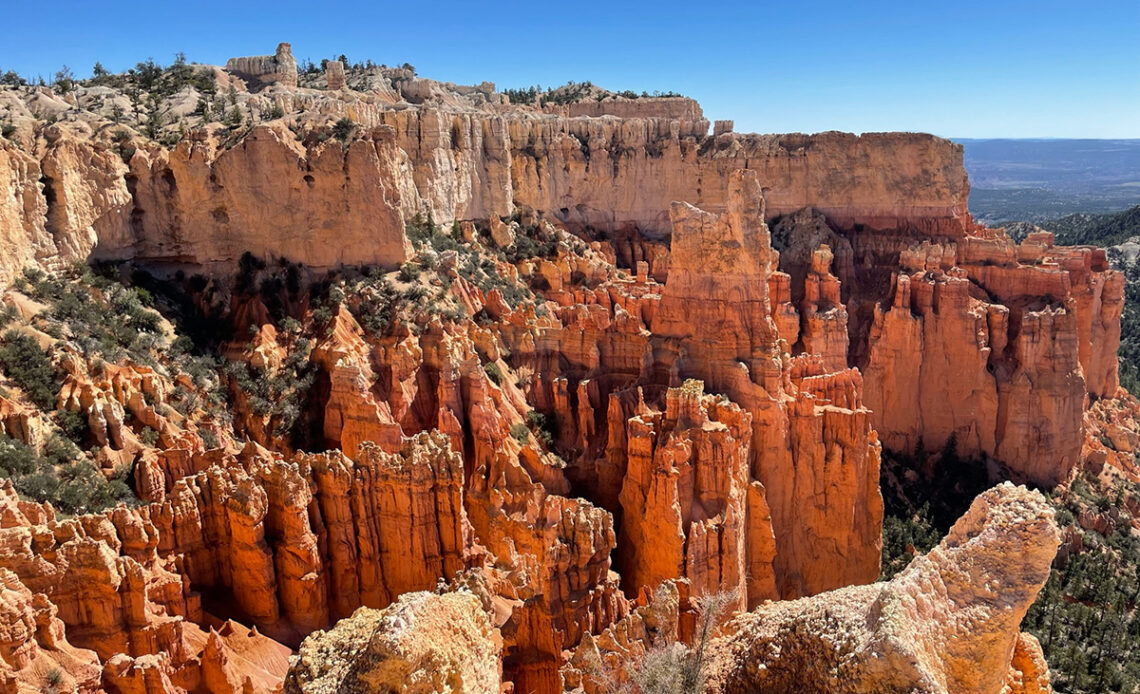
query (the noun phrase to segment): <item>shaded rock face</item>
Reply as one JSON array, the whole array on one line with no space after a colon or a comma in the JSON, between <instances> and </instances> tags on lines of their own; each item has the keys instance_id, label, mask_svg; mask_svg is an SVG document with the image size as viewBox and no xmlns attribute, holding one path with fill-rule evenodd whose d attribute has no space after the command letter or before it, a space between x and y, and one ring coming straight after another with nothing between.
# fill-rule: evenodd
<instances>
[{"instance_id":1,"label":"shaded rock face","mask_svg":"<svg viewBox=\"0 0 1140 694\"><path fill-rule=\"evenodd\" d=\"M427 694L494 693L499 691L501 676L498 654L498 637L476 596L462 592L439 595L421 592L405 594L399 601L382 610L362 608L327 632L314 632L304 642L292 662L283 689L288 694L328 694L357 691Z\"/></svg>"},{"instance_id":2,"label":"shaded rock face","mask_svg":"<svg viewBox=\"0 0 1140 694\"><path fill-rule=\"evenodd\" d=\"M1005 464L1016 478L1049 487L1066 479L1080 459L1087 429L1082 420L1088 403L1117 397L1119 384L1114 355L1120 343L1120 316L1123 306L1123 276L1110 268L1102 249L1055 247L1050 233L1035 232L1016 244L1000 230L970 228L964 237L920 234L901 236L868 229L854 234L835 230L818 210L802 210L778 219L773 230L785 279L776 274L772 292L791 302L799 313L776 316L780 332L795 352L814 352L829 360L858 367L864 378L866 403L885 447L900 452L939 451L953 441L960 455L989 457ZM838 286L824 268L828 253Z\"/></svg>"},{"instance_id":3,"label":"shaded rock face","mask_svg":"<svg viewBox=\"0 0 1140 694\"><path fill-rule=\"evenodd\" d=\"M896 692L997 694L1004 691L1039 691L1048 690L1047 678L1043 684L1034 663L1034 641L1019 634L1018 625L1047 579L1060 538L1051 510L1040 493L1006 483L979 496L942 542L927 555L915 558L910 566L888 583L842 589L801 600L771 604L736 619L714 649L713 692Z\"/></svg>"},{"instance_id":4,"label":"shaded rock face","mask_svg":"<svg viewBox=\"0 0 1140 694\"><path fill-rule=\"evenodd\" d=\"M6 691L39 691L40 686L46 683L46 674L54 670L60 673L59 685L81 690L90 690L98 685L100 670L98 659L94 651L74 647L66 639L63 622L56 616L55 606L42 594L33 594L10 570L0 570L0 686Z\"/></svg>"}]
</instances>

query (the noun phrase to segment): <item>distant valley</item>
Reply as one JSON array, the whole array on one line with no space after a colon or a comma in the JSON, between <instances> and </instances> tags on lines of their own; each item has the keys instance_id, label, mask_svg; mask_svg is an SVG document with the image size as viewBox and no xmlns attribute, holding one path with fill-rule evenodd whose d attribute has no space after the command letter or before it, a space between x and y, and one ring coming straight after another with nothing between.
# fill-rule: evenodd
<instances>
[{"instance_id":1,"label":"distant valley","mask_svg":"<svg viewBox=\"0 0 1140 694\"><path fill-rule=\"evenodd\" d=\"M1140 140L1036 139L955 139L965 147L965 166L971 179L970 210L976 219L987 224L1012 220L1040 222L1078 213L1092 214L1118 212L1140 203Z\"/></svg>"}]
</instances>

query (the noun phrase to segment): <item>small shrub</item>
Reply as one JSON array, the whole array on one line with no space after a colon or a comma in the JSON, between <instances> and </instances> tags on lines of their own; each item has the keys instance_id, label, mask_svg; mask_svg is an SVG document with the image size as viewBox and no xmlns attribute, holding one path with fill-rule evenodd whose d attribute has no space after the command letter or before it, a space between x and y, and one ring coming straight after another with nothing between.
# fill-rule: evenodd
<instances>
[{"instance_id":1,"label":"small shrub","mask_svg":"<svg viewBox=\"0 0 1140 694\"><path fill-rule=\"evenodd\" d=\"M421 266L415 263L405 263L401 267L397 276L401 282L411 282L417 280L421 272Z\"/></svg>"},{"instance_id":2,"label":"small shrub","mask_svg":"<svg viewBox=\"0 0 1140 694\"><path fill-rule=\"evenodd\" d=\"M530 431L524 423L516 423L510 426L510 435L514 438L521 444L525 445L529 441L530 435Z\"/></svg>"},{"instance_id":3,"label":"small shrub","mask_svg":"<svg viewBox=\"0 0 1140 694\"><path fill-rule=\"evenodd\" d=\"M159 433L151 427L145 426L140 433L140 439L146 444L153 447L158 443L159 437Z\"/></svg>"},{"instance_id":4,"label":"small shrub","mask_svg":"<svg viewBox=\"0 0 1140 694\"><path fill-rule=\"evenodd\" d=\"M706 666L706 649L716 627L737 601L737 593L729 591L710 594L694 599L697 609L697 621L692 647L677 643L671 643L651 650L634 663L629 672L630 678L642 694L684 694L703 691L707 677Z\"/></svg>"},{"instance_id":5,"label":"small shrub","mask_svg":"<svg viewBox=\"0 0 1140 694\"><path fill-rule=\"evenodd\" d=\"M211 450L218 448L220 445L217 435L212 430L206 429L200 429L198 433L206 449Z\"/></svg>"},{"instance_id":6,"label":"small shrub","mask_svg":"<svg viewBox=\"0 0 1140 694\"><path fill-rule=\"evenodd\" d=\"M428 292L427 287L417 284L409 287L404 291L403 296L408 302L418 302L427 296Z\"/></svg>"},{"instance_id":7,"label":"small shrub","mask_svg":"<svg viewBox=\"0 0 1140 694\"><path fill-rule=\"evenodd\" d=\"M47 352L41 348L32 337L10 330L3 335L3 341L0 345L0 362L3 366L6 374L22 388L32 402L45 411L53 409L60 384Z\"/></svg>"},{"instance_id":8,"label":"small shrub","mask_svg":"<svg viewBox=\"0 0 1140 694\"><path fill-rule=\"evenodd\" d=\"M499 365L493 362L489 362L484 367L485 372L492 382L497 385L501 385L503 381L503 375Z\"/></svg>"},{"instance_id":9,"label":"small shrub","mask_svg":"<svg viewBox=\"0 0 1140 694\"><path fill-rule=\"evenodd\" d=\"M36 470L38 461L35 451L22 442L0 433L0 471L5 477L16 478L32 473Z\"/></svg>"},{"instance_id":10,"label":"small shrub","mask_svg":"<svg viewBox=\"0 0 1140 694\"><path fill-rule=\"evenodd\" d=\"M525 419L528 426L536 435L543 444L548 448L553 446L556 436L554 421L542 413L536 410L530 410L526 415Z\"/></svg>"},{"instance_id":11,"label":"small shrub","mask_svg":"<svg viewBox=\"0 0 1140 694\"><path fill-rule=\"evenodd\" d=\"M344 144L353 133L357 126L350 118L344 117L335 123L332 129L332 136Z\"/></svg>"},{"instance_id":12,"label":"small shrub","mask_svg":"<svg viewBox=\"0 0 1140 694\"><path fill-rule=\"evenodd\" d=\"M80 452L77 446L66 438L58 434L53 434L44 445L43 458L48 465L57 466L75 461L80 456Z\"/></svg>"}]
</instances>

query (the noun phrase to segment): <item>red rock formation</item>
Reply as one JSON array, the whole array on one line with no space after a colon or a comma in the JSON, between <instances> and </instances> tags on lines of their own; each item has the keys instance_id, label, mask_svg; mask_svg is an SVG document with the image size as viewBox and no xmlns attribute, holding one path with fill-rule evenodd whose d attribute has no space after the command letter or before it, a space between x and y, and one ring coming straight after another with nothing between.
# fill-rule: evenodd
<instances>
[{"instance_id":1,"label":"red rock formation","mask_svg":"<svg viewBox=\"0 0 1140 694\"><path fill-rule=\"evenodd\" d=\"M703 394L703 383L691 380L667 393L666 410L628 419L628 466L620 498L624 513L619 570L631 592L644 587L652 589L671 579L688 578L693 596L738 588L738 610L746 606L746 582L758 599L777 597L770 555L749 554L749 543L763 537L774 546L770 520L749 505L754 500L749 487L749 442L751 438L751 416L734 405Z\"/></svg>"},{"instance_id":2,"label":"red rock formation","mask_svg":"<svg viewBox=\"0 0 1140 694\"><path fill-rule=\"evenodd\" d=\"M186 261L223 266L249 250L258 255L289 257L315 267L334 267L340 263L396 265L408 258L401 233L404 219L428 209L438 221L509 216L519 206L577 225L585 224L615 232L630 227L657 233L669 232L668 205L680 199L719 213L729 202L728 174L742 167L755 169L768 188L769 214L774 217L815 205L839 228L911 229L960 236L969 223L966 205L968 190L960 146L931 136L914 134L722 135L712 139L698 106L686 99L682 110L658 107L670 100L637 100L623 119L578 116L537 119L528 113L451 112L425 107L401 110L294 89L287 94L290 105L360 122L366 135L343 149L334 142L301 144L279 121L259 126L234 147L219 147L220 134L197 130L171 151L155 146L138 147L126 167L112 147L90 142L84 128L56 125L44 154L34 158L5 143L1 167L10 183L0 207L5 229L18 251L4 261L1 277L10 278L26 264L42 258L61 266L94 252L101 257ZM49 211L41 178L54 203Z\"/></svg>"},{"instance_id":3,"label":"red rock formation","mask_svg":"<svg viewBox=\"0 0 1140 694\"><path fill-rule=\"evenodd\" d=\"M0 689L6 692L39 692L50 685L80 691L94 691L99 682L99 663L94 651L77 648L67 642L63 622L56 617L56 608L44 594L33 594L12 571L0 568Z\"/></svg>"},{"instance_id":4,"label":"red rock formation","mask_svg":"<svg viewBox=\"0 0 1140 694\"><path fill-rule=\"evenodd\" d=\"M123 692L272 690L280 680L285 650L364 606L381 608L442 583L473 588L496 631L505 678L519 691L598 690L594 660L606 667L693 632L691 598L735 588L741 608L876 579L880 555L879 434L891 448L940 447L955 436L961 453L993 455L1030 480L1055 483L1082 457L1130 473L1132 409L1115 398L1122 282L1096 250L1052 248L1052 238L1034 234L1019 246L970 222L959 146L924 135L737 135L722 123L712 137L696 103L685 99L608 100L540 110L508 107L489 87L470 88L471 100L409 74L393 85L378 74L365 98L356 77L335 94L280 83L265 94L312 117L298 137L278 118L225 145L216 125L191 134L172 150L135 138L131 151L91 132L84 118L41 129L26 152L0 140L0 281L33 262L49 268L92 257L195 266L218 279L244 251L302 261L310 273L360 263L395 266L416 251L403 223L424 211L435 221L463 219L452 238L465 247L437 252L438 231L419 251L438 270L430 281L411 282L388 332L361 329L352 312L387 299L377 285L350 293L318 327L302 298L283 302L302 327L279 332L263 299L222 294L238 339L224 347L226 356L275 376L293 356L311 361L320 375L305 404L306 442L324 453L304 453L233 388L236 429L252 439L239 452L226 423L166 408L176 377L132 363L94 367L62 348L60 408L83 414L105 469L130 463L144 506L70 519L17 499L9 486L0 500L0 563L16 580L0 630L7 681L24 687L54 659L83 686ZM2 431L36 447L53 423L25 412L18 394L0 399ZM1031 642L1024 640L1007 683L1028 693L1043 680ZM474 321L413 307L409 296L432 283L433 301L460 307ZM38 656L14 644L29 616L47 625ZM343 146L319 130L342 115L361 125ZM249 77L278 74L267 58L234 64ZM61 623L80 651L67 663L45 643L62 643ZM491 286L477 281L462 260L493 269ZM142 442L143 426L159 434L154 446ZM319 329L310 349L294 340ZM774 220L782 258L766 224ZM537 238L542 252L522 258ZM207 428L219 444L205 451Z\"/></svg>"},{"instance_id":5,"label":"red rock formation","mask_svg":"<svg viewBox=\"0 0 1140 694\"><path fill-rule=\"evenodd\" d=\"M867 383L867 401L885 445L896 450L912 451L920 440L927 450L938 450L953 436L961 454L994 456L1027 480L1050 486L1064 480L1079 460L1084 437L1082 421L1085 397L1114 396L1117 386L1115 361L1105 361L1104 353L1117 351L1123 287L1121 274L1108 269L1102 251L1052 248L1051 238L1030 238L1018 247L999 234L966 237L956 246L918 244L904 251L889 300L875 309L868 336L868 361L862 369Z\"/></svg>"},{"instance_id":6,"label":"red rock formation","mask_svg":"<svg viewBox=\"0 0 1140 694\"><path fill-rule=\"evenodd\" d=\"M1000 694L1052 694L1049 672L1040 644L1034 636L1024 633L1020 633L1015 644L1009 674Z\"/></svg>"},{"instance_id":7,"label":"red rock formation","mask_svg":"<svg viewBox=\"0 0 1140 694\"><path fill-rule=\"evenodd\" d=\"M329 376L330 394L325 407L323 420L325 445L331 448L338 448L351 458L355 458L361 444L366 441L373 442L389 452L399 451L403 431L394 419L388 403L377 402L371 391L375 381L369 358L371 351L361 337L362 330L347 309L342 305L325 337L314 350L313 361L321 366Z\"/></svg>"},{"instance_id":8,"label":"red rock formation","mask_svg":"<svg viewBox=\"0 0 1140 694\"><path fill-rule=\"evenodd\" d=\"M879 573L878 534L883 508L878 488L878 443L870 424L870 413L862 406L858 379L851 390L840 388L842 399L831 399L828 387L804 388L789 378L791 371L780 346L780 334L771 317L769 286L773 260L758 181L752 171L733 174L733 190L726 213L720 217L680 204L673 206L674 228L670 277L654 320L655 369L672 382L689 377L702 378L710 390L725 394L752 415L751 477L763 485L776 543L775 569L777 589L782 597L810 594L845 584L872 580ZM822 380L833 355L814 358L811 376ZM761 586L749 586L749 604L766 597ZM822 256L816 269L825 270Z\"/></svg>"}]
</instances>

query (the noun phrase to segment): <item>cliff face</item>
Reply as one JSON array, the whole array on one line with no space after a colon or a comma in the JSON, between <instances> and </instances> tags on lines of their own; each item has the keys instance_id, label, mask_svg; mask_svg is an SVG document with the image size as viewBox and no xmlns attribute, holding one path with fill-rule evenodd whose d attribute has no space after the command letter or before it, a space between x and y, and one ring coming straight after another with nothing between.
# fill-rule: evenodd
<instances>
[{"instance_id":1,"label":"cliff face","mask_svg":"<svg viewBox=\"0 0 1140 694\"><path fill-rule=\"evenodd\" d=\"M537 211L568 224L610 232L634 228L657 238L669 234L668 205L677 199L719 213L729 200L728 174L740 168L755 170L765 188L770 218L814 205L842 229L872 228L962 236L968 223L966 182L959 146L930 136L912 135L707 135L708 121L661 117L651 101L627 108L627 118L540 116L528 113L453 112L429 108L387 110L374 103L335 99L304 89L274 95L278 103L355 119L364 135L342 150L333 142L301 141L280 122L254 129L237 143L222 143L217 126L194 132L170 151L152 144L125 149L110 141L110 128L81 121L49 127L34 155L3 143L3 175L11 180L0 206L17 255L6 261L5 276L11 278L30 261L66 263L91 257L143 260L219 269L245 251L288 258L322 269L344 264L397 265L408 258L401 238L405 219L429 211L437 222L511 215L517 208Z\"/></svg>"},{"instance_id":2,"label":"cliff face","mask_svg":"<svg viewBox=\"0 0 1140 694\"><path fill-rule=\"evenodd\" d=\"M929 450L941 448L953 437L959 451L971 455L984 454L1001 461L1025 479L1051 486L1067 478L1080 458L1084 439L1083 416L1086 398L1114 398L1119 385L1114 354L1119 344L1123 289L1123 275L1110 269L1100 249L1053 247L1051 234L1040 234L1017 246L1000 236L971 236L951 245L918 244L900 253L902 267L893 273L889 300L875 306L869 322L865 374L868 404L885 445L899 451L913 451L920 442Z\"/></svg>"},{"instance_id":3,"label":"cliff face","mask_svg":"<svg viewBox=\"0 0 1140 694\"><path fill-rule=\"evenodd\" d=\"M848 583L872 580L877 574L882 504L878 489L878 442L862 403L857 373L830 372L816 354L789 361L772 314L781 310L768 294L775 256L771 249L758 178L753 171L738 171L730 177L732 192L725 213L719 216L676 202L671 211L674 225L669 278L653 322L655 369L679 377L699 377L713 391L725 394L751 413L750 477L763 487L778 548L774 567L780 594L785 597L814 593ZM757 585L748 597L752 604L766 597ZM829 495L813 481L825 479L835 494ZM765 580L762 571L753 580Z\"/></svg>"}]
</instances>

